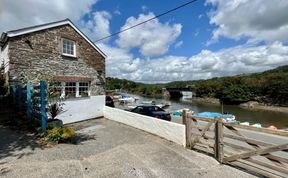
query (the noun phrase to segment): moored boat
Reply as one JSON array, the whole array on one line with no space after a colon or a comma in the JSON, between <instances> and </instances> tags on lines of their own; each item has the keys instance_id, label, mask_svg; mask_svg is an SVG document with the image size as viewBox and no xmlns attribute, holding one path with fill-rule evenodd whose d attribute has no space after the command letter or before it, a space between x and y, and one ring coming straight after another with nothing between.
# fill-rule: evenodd
<instances>
[{"instance_id":1,"label":"moored boat","mask_svg":"<svg viewBox=\"0 0 288 178\"><path fill-rule=\"evenodd\" d=\"M235 116L231 114L223 114L215 112L202 112L200 113L196 113L195 116L209 118L214 118L218 117L223 119L223 121L228 122L238 122L235 120Z\"/></svg>"},{"instance_id":2,"label":"moored boat","mask_svg":"<svg viewBox=\"0 0 288 178\"><path fill-rule=\"evenodd\" d=\"M194 111L189 110L191 109L185 108L181 108L183 109L180 109L171 113L173 114L171 115L176 116L182 116L183 112L184 109L188 114L194 114Z\"/></svg>"},{"instance_id":3,"label":"moored boat","mask_svg":"<svg viewBox=\"0 0 288 178\"><path fill-rule=\"evenodd\" d=\"M122 97L117 100L123 103L135 102L135 98L134 98L130 96L121 95L121 96Z\"/></svg>"},{"instance_id":4,"label":"moored boat","mask_svg":"<svg viewBox=\"0 0 288 178\"><path fill-rule=\"evenodd\" d=\"M253 127L262 128L261 124L259 123L254 124L252 125Z\"/></svg>"}]
</instances>

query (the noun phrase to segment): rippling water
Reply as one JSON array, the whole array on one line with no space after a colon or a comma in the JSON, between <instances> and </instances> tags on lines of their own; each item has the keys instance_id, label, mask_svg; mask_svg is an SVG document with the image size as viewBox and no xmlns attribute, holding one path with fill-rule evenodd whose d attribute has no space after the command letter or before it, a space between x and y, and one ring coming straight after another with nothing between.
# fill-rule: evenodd
<instances>
[{"instance_id":1,"label":"rippling water","mask_svg":"<svg viewBox=\"0 0 288 178\"><path fill-rule=\"evenodd\" d=\"M224 105L223 108L224 112L226 112L232 114L236 116L236 120L243 122L247 121L251 124L259 123L264 127L268 126L273 125L280 129L287 128L288 128L288 113L277 112L273 111L257 110L251 110L242 108L238 106L226 105ZM140 98L135 103L129 104L131 105L135 105L139 104L143 101L149 101L153 100L156 101L156 104L165 103L165 102L169 102L172 104L166 110L170 112L171 112L184 108L188 108L196 113L201 112L208 111L213 112L217 112L221 113L221 105L216 104L212 104L188 100L181 98L178 100L169 100L153 98L148 98L146 97L136 96ZM117 108L118 107L124 108L128 106L120 106L118 104Z\"/></svg>"}]
</instances>

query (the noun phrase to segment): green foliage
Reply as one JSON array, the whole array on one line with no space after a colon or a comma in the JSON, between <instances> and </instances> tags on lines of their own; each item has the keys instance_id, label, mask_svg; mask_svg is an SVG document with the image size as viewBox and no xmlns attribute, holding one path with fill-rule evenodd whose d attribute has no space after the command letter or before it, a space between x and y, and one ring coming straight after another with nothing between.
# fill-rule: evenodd
<instances>
[{"instance_id":1,"label":"green foliage","mask_svg":"<svg viewBox=\"0 0 288 178\"><path fill-rule=\"evenodd\" d=\"M107 79L106 77L106 91L119 89L124 90L127 92L142 95L153 96L162 94L162 87L156 85L139 83L131 81L125 79L121 79L113 78L108 77Z\"/></svg>"},{"instance_id":2,"label":"green foliage","mask_svg":"<svg viewBox=\"0 0 288 178\"><path fill-rule=\"evenodd\" d=\"M214 97L219 99L228 104L237 104L249 101L256 101L269 104L275 104L283 106L288 106L288 65L278 68L260 73L241 75L231 77L227 77L217 78L201 81L195 81L196 90L197 96L202 97Z\"/></svg>"},{"instance_id":3,"label":"green foliage","mask_svg":"<svg viewBox=\"0 0 288 178\"><path fill-rule=\"evenodd\" d=\"M225 103L230 104L239 104L244 102L248 102L249 101L254 100L255 96L253 92L253 91L250 90L250 88L244 85L231 85L225 88L221 91L218 92L217 97Z\"/></svg>"},{"instance_id":4,"label":"green foliage","mask_svg":"<svg viewBox=\"0 0 288 178\"><path fill-rule=\"evenodd\" d=\"M48 129L44 134L45 140L52 142L60 143L64 143L69 142L74 135L75 135L75 130L71 127L64 126L60 127L54 127L48 128Z\"/></svg>"},{"instance_id":5,"label":"green foliage","mask_svg":"<svg viewBox=\"0 0 288 178\"><path fill-rule=\"evenodd\" d=\"M196 82L195 87L197 91L197 96L200 97L216 97L219 92L220 92L222 88L221 89L221 85L218 81L212 80L208 80L206 81L199 81L199 83L197 83Z\"/></svg>"}]
</instances>

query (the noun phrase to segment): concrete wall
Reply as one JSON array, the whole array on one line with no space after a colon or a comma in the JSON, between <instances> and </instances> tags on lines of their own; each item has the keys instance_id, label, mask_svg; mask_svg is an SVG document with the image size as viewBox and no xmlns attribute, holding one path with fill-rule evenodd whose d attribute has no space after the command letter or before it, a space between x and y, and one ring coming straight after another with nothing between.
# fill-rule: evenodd
<instances>
[{"instance_id":1,"label":"concrete wall","mask_svg":"<svg viewBox=\"0 0 288 178\"><path fill-rule=\"evenodd\" d=\"M57 118L62 120L64 125L65 124L66 124L85 120L103 116L103 108L105 105L105 95L101 95L97 96L92 96L88 98L77 98L72 100L64 101L65 105L63 107L64 111L59 116L58 114Z\"/></svg>"},{"instance_id":2,"label":"concrete wall","mask_svg":"<svg viewBox=\"0 0 288 178\"><path fill-rule=\"evenodd\" d=\"M141 115L134 113L118 109L105 106L104 109L104 117L108 119L112 120L131 126L148 132L154 134L181 145L185 146L186 144L185 127L184 125L166 121L146 116Z\"/></svg>"}]
</instances>

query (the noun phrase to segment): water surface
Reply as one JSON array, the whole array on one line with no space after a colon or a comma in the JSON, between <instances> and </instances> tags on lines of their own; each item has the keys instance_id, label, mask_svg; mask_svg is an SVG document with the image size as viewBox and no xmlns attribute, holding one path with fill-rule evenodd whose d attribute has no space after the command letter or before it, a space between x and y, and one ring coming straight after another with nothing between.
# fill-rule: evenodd
<instances>
[{"instance_id":1,"label":"water surface","mask_svg":"<svg viewBox=\"0 0 288 178\"><path fill-rule=\"evenodd\" d=\"M275 111L257 110L253 110L242 108L238 106L230 105L223 105L223 111L232 114L236 116L236 120L237 120L241 122L248 122L251 124L260 123L262 126L266 127L272 125L273 125L280 129L287 128L288 128L288 113L284 113ZM166 110L170 112L171 112L184 108L188 108L196 113L201 112L209 111L212 112L217 112L221 113L221 105L217 104L204 103L202 102L196 101L189 99L189 100L181 98L179 99L169 100L161 99L136 96L140 98L132 105L136 105L139 104L143 101L150 101L152 100L156 101L156 104L165 103L165 102L169 102L172 104Z\"/></svg>"}]
</instances>

